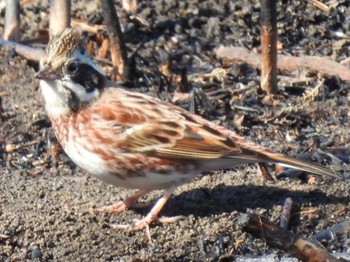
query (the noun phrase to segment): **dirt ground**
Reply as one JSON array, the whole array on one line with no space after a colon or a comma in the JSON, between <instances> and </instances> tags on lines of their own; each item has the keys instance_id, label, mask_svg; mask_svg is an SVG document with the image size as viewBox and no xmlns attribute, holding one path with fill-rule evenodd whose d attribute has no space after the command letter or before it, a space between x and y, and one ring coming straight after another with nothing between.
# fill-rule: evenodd
<instances>
[{"instance_id":1,"label":"dirt ground","mask_svg":"<svg viewBox=\"0 0 350 262\"><path fill-rule=\"evenodd\" d=\"M113 224L127 224L147 214L150 207L129 210L122 214L95 214L90 210L125 199L132 191L107 185L77 168L62 151L57 160L52 157L55 140L46 115L37 81L33 77L38 64L23 60L10 50L0 49L0 96L1 100L0 141L0 261L235 261L266 257L272 261L277 261L288 255L243 231L238 221L242 214L256 212L277 223L284 202L289 196L294 202L289 230L303 237L310 237L314 234L350 218L349 147L350 143L349 128L350 85L335 77L324 78L301 70L290 76L297 84L280 80L280 94L273 98L273 103L264 100L264 95L258 90L259 70L244 66L233 65L226 68L228 73L223 82L215 81L193 83L195 90L204 90L208 99L197 99L196 112L233 130L273 150L328 165L344 177L344 181L327 178L316 178L288 170L273 181L264 181L254 165L200 175L195 181L179 187L162 212L164 216L184 215L185 219L174 224L150 226L151 244L144 231L133 233L112 229ZM141 74L139 91L157 93L161 80L156 68L164 59L173 61L174 69L187 67L189 73L207 71L215 67L222 67L221 62L215 58L214 49L222 45L242 46L252 50L259 47L259 1L226 1L222 0L196 1L156 1L139 1L137 15L149 23L148 28L128 18L124 11L119 11L128 46L134 51L143 40L139 53L143 58L136 61L141 72L146 66L151 73ZM283 1L279 3L279 41L284 44L283 53L298 56L309 55L328 56L339 62L350 55L350 40L340 38L334 32L350 33L350 2L340 0L333 13L326 14L304 1ZM38 29L46 29L48 24L48 1L37 1L23 7L21 28L24 40L35 38ZM103 16L96 1L75 1L72 7L73 16L100 23ZM331 253L350 254L350 228L348 233L320 243ZM154 191L141 200L153 203L163 192ZM160 95L170 97L180 88L173 84ZM216 96L214 91L226 91L225 96ZM5 11L1 11L1 26ZM188 109L188 102L180 105Z\"/></svg>"}]
</instances>

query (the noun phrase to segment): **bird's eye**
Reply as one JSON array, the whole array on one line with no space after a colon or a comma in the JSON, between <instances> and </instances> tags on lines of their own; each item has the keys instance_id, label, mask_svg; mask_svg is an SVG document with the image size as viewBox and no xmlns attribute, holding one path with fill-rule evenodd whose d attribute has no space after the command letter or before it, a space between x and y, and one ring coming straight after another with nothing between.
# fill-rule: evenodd
<instances>
[{"instance_id":1,"label":"bird's eye","mask_svg":"<svg viewBox=\"0 0 350 262\"><path fill-rule=\"evenodd\" d=\"M66 67L66 69L67 73L72 74L76 73L78 69L78 65L77 62L73 62L69 63Z\"/></svg>"}]
</instances>

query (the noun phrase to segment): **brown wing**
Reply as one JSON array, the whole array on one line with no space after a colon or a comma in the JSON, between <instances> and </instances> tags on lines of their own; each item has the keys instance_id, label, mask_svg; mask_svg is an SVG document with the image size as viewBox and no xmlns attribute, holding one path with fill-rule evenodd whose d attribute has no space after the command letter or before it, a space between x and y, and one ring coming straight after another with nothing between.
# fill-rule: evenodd
<instances>
[{"instance_id":1,"label":"brown wing","mask_svg":"<svg viewBox=\"0 0 350 262\"><path fill-rule=\"evenodd\" d=\"M115 123L115 127L119 128L123 125L123 130L118 139L122 148L128 151L142 153L160 157L188 159L216 159L228 154L237 154L241 153L241 148L229 138L220 131L216 130L216 125L205 120L169 103L142 94L129 92L121 89L108 89L103 95L104 104L94 103L98 107L98 112L104 112L103 118Z\"/></svg>"},{"instance_id":2,"label":"brown wing","mask_svg":"<svg viewBox=\"0 0 350 262\"><path fill-rule=\"evenodd\" d=\"M122 137L125 149L134 152L150 154L155 156L169 158L194 159L217 159L229 154L241 153L241 149L233 143L230 139L219 136L218 132L207 126L196 125L185 120L178 122L167 120L162 120L135 126L127 130Z\"/></svg>"}]
</instances>

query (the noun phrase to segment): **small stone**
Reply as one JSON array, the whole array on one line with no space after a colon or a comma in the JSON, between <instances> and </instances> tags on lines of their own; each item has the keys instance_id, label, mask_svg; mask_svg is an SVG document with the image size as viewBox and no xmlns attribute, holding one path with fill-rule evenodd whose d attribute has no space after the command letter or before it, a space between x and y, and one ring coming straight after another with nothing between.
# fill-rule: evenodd
<instances>
[{"instance_id":1,"label":"small stone","mask_svg":"<svg viewBox=\"0 0 350 262\"><path fill-rule=\"evenodd\" d=\"M5 148L5 152L9 153L14 151L16 147L16 145L12 144L6 144Z\"/></svg>"},{"instance_id":2,"label":"small stone","mask_svg":"<svg viewBox=\"0 0 350 262\"><path fill-rule=\"evenodd\" d=\"M36 248L34 248L33 250L32 248L31 255L31 259L38 259L42 257L43 255L43 254L40 249Z\"/></svg>"}]
</instances>

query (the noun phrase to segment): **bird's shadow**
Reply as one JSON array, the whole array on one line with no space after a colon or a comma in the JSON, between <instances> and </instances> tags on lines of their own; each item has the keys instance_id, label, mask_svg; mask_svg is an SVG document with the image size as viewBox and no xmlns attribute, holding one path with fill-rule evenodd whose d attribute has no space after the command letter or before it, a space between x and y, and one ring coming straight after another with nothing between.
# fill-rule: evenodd
<instances>
[{"instance_id":1,"label":"bird's shadow","mask_svg":"<svg viewBox=\"0 0 350 262\"><path fill-rule=\"evenodd\" d=\"M236 211L241 212L245 212L250 209L253 210L260 208L269 210L278 205L282 205L287 198L292 198L295 207L297 207L307 203L310 206L315 206L327 204L344 204L348 205L349 201L349 197L341 197L328 195L318 189L315 189L307 192L299 190L292 190L270 186L243 185L237 186L230 186L222 185L211 189L203 189L199 188L183 192L170 198L160 215L163 216L177 216L181 215L187 217L190 215L197 217L206 217L217 214L228 213ZM153 200L147 208L138 209L134 209L135 213L146 214L155 202Z\"/></svg>"}]
</instances>

